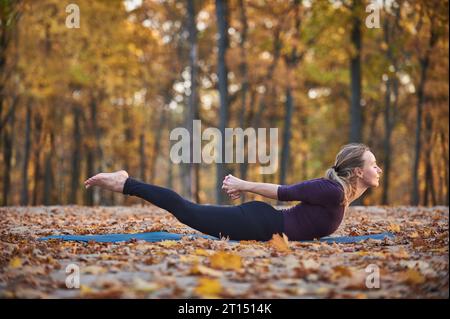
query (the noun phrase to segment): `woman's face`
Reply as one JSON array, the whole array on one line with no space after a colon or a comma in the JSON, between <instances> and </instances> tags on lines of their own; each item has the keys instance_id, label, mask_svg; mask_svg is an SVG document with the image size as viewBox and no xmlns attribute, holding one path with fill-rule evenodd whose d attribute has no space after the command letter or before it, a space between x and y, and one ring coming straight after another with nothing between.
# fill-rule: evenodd
<instances>
[{"instance_id":1,"label":"woman's face","mask_svg":"<svg viewBox=\"0 0 450 319\"><path fill-rule=\"evenodd\" d=\"M382 172L381 168L379 168L376 162L376 159L373 153L369 151L367 151L363 154L364 164L364 165L361 176L360 175L361 180L366 186L371 187L377 187L379 186L379 182L380 176Z\"/></svg>"}]
</instances>

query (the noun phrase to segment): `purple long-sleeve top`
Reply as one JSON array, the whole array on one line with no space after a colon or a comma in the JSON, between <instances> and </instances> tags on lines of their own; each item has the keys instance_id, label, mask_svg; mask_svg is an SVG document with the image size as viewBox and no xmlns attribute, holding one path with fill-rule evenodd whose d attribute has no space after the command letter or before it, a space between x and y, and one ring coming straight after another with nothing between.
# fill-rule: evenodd
<instances>
[{"instance_id":1,"label":"purple long-sleeve top","mask_svg":"<svg viewBox=\"0 0 450 319\"><path fill-rule=\"evenodd\" d=\"M337 182L322 177L305 181L291 185L279 185L277 192L279 201L301 201L301 203L286 209L280 210L284 215L284 226L287 237L291 240L310 240L330 235L338 228L342 221L344 214L345 206L340 204L344 195L344 191L341 185Z\"/></svg>"}]
</instances>

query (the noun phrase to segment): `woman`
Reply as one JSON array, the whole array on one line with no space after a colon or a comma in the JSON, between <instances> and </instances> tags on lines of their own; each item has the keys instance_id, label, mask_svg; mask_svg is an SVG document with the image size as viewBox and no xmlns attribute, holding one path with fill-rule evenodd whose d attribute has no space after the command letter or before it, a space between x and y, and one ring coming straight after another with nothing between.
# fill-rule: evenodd
<instances>
[{"instance_id":1,"label":"woman","mask_svg":"<svg viewBox=\"0 0 450 319\"><path fill-rule=\"evenodd\" d=\"M221 205L202 205L194 203L183 198L175 192L169 189L141 182L129 177L126 171L119 171L112 173L101 173L94 176L85 181L85 187L98 186L113 191L142 198L157 206L170 212L181 222L201 232L218 238L227 237L232 240L270 240L274 234L286 234L290 240L310 240L330 235L337 229L342 221L345 210L351 202L357 199L370 187L377 187L379 183L379 177L382 171L377 165L375 156L365 144L352 143L344 146L336 156L335 164L326 171L325 177L305 181L291 185L282 185L244 181L231 175L225 177L222 187L232 199L238 199L243 192L248 192L283 201L302 201L298 205L285 209L279 210L262 201L250 201L237 206Z\"/></svg>"}]
</instances>

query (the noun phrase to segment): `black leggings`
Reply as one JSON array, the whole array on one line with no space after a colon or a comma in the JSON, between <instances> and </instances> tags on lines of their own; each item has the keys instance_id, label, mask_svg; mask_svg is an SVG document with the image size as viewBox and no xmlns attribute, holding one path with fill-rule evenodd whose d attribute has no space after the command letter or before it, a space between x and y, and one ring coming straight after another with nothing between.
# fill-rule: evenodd
<instances>
[{"instance_id":1,"label":"black leggings","mask_svg":"<svg viewBox=\"0 0 450 319\"><path fill-rule=\"evenodd\" d=\"M141 182L130 177L128 177L124 185L123 194L136 196L146 200L155 205L171 213L181 222L201 232L218 238L227 237L232 240L253 240L266 241L271 239L273 234L282 234L284 231L284 222L282 213L267 203L259 201L252 201L237 206L219 205L203 205L194 203L185 199L175 192L167 188Z\"/></svg>"}]
</instances>

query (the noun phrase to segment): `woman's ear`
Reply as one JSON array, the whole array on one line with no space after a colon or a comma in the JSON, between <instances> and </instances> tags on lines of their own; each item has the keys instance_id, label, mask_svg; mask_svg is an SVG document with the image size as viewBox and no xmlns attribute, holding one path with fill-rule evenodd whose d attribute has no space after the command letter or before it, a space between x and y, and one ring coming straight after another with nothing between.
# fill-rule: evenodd
<instances>
[{"instance_id":1,"label":"woman's ear","mask_svg":"<svg viewBox=\"0 0 450 319\"><path fill-rule=\"evenodd\" d=\"M357 177L362 178L363 176L363 171L360 167L356 167L354 170L354 172Z\"/></svg>"}]
</instances>

